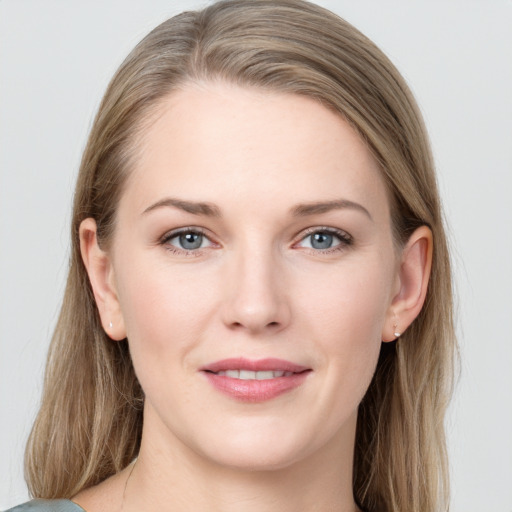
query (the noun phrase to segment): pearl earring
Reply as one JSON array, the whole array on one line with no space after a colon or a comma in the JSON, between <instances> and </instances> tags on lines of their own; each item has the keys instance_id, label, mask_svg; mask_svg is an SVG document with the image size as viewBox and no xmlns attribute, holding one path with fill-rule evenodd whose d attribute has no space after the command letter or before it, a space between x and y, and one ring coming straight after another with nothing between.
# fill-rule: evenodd
<instances>
[{"instance_id":1,"label":"pearl earring","mask_svg":"<svg viewBox=\"0 0 512 512\"><path fill-rule=\"evenodd\" d=\"M109 329L112 329L113 325L112 321L110 321L109 324Z\"/></svg>"},{"instance_id":2,"label":"pearl earring","mask_svg":"<svg viewBox=\"0 0 512 512\"><path fill-rule=\"evenodd\" d=\"M395 322L393 326L394 332L394 334L395 338L399 338L401 335L401 334L398 330L398 320L396 316L395 317Z\"/></svg>"}]
</instances>

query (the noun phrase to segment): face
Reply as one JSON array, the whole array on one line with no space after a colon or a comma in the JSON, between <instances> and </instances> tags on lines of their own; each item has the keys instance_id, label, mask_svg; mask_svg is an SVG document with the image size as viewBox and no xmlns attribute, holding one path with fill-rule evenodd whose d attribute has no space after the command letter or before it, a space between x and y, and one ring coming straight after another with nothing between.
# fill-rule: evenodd
<instances>
[{"instance_id":1,"label":"face","mask_svg":"<svg viewBox=\"0 0 512 512\"><path fill-rule=\"evenodd\" d=\"M136 372L146 395L144 433L165 446L179 446L215 463L242 468L284 467L345 446L351 453L358 406L375 370L385 324L389 321L392 301L397 292L397 261L391 233L389 203L379 169L363 142L342 118L308 98L219 85L190 86L168 97L162 104L159 116L144 135L142 154L129 178L119 206L115 233L110 254L113 281Z\"/></svg>"}]
</instances>

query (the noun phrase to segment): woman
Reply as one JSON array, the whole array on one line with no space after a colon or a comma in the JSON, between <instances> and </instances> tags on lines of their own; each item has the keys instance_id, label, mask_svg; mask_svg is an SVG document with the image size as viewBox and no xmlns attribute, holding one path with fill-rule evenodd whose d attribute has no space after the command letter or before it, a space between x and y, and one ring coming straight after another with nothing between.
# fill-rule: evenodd
<instances>
[{"instance_id":1,"label":"woman","mask_svg":"<svg viewBox=\"0 0 512 512\"><path fill-rule=\"evenodd\" d=\"M36 501L18 508L40 510L299 510L434 511L447 510L448 490L443 418L450 392L454 346L449 262L433 165L421 116L404 82L387 58L357 30L324 9L301 1L220 1L200 12L182 14L158 26L129 55L110 84L96 118L82 162L76 190L72 227L73 250L67 289L49 357L43 402L27 448L27 481L34 497L59 501Z\"/></svg>"}]
</instances>

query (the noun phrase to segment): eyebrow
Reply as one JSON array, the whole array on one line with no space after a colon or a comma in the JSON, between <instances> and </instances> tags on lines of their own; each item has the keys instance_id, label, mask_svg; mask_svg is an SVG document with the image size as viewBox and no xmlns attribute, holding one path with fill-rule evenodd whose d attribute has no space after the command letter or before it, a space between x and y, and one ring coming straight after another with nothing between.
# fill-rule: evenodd
<instances>
[{"instance_id":1,"label":"eyebrow","mask_svg":"<svg viewBox=\"0 0 512 512\"><path fill-rule=\"evenodd\" d=\"M292 208L291 212L293 216L302 217L316 214L320 214L339 209L355 209L365 214L369 219L373 221L372 216L366 208L360 204L346 199L341 199L324 202L316 202L300 204Z\"/></svg>"},{"instance_id":2,"label":"eyebrow","mask_svg":"<svg viewBox=\"0 0 512 512\"><path fill-rule=\"evenodd\" d=\"M303 217L318 214L326 213L333 210L342 209L354 209L363 213L371 220L373 220L371 215L365 207L358 203L344 199L340 199L323 202L317 202L298 204L291 209L291 214L295 217ZM142 214L143 215L160 208L167 207L172 207L180 209L190 214L212 217L221 217L221 212L218 206L214 204L206 202L196 202L173 198L164 198L145 209Z\"/></svg>"},{"instance_id":3,"label":"eyebrow","mask_svg":"<svg viewBox=\"0 0 512 512\"><path fill-rule=\"evenodd\" d=\"M173 207L195 215L200 215L212 217L220 217L221 215L220 209L216 205L205 202L196 202L173 198L164 198L145 209L141 214L144 215L159 208L168 207Z\"/></svg>"}]
</instances>

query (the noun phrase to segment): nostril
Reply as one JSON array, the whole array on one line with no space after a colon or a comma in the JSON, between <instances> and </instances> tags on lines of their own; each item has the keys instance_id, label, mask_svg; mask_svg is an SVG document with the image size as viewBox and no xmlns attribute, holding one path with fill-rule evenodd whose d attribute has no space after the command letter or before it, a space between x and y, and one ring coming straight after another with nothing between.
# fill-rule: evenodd
<instances>
[{"instance_id":1,"label":"nostril","mask_svg":"<svg viewBox=\"0 0 512 512\"><path fill-rule=\"evenodd\" d=\"M242 329L246 327L243 322L232 322L231 324L231 328L234 329ZM273 321L266 324L266 328L274 329L279 327L281 324L279 323L281 322Z\"/></svg>"}]
</instances>

